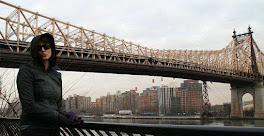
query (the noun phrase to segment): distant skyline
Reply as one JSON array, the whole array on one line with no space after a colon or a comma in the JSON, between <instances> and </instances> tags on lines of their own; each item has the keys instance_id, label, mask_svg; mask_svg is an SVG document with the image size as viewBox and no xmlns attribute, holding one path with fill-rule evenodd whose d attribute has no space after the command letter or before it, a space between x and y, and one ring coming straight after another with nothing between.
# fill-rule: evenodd
<instances>
[{"instance_id":1,"label":"distant skyline","mask_svg":"<svg viewBox=\"0 0 264 136\"><path fill-rule=\"evenodd\" d=\"M161 77L153 76L149 76L129 75L125 74L119 75L120 74L101 73L81 72L77 72L59 71L62 73L63 83L63 98L67 98L70 95L76 94L84 96L91 97L93 101L101 96L106 96L109 91L110 94L114 94L118 91L124 92L133 89L137 87L138 93L142 93L146 88L152 87L152 80L155 80L154 86L161 86ZM217 83L213 82L214 83L207 82L210 102L214 105L217 104L221 104L224 102L230 102L231 98L230 89L230 85L228 84ZM3 80L4 80L4 85L6 85L6 89L12 89L12 93L14 91L9 84L13 84L14 80L19 69L12 69L0 68L0 76L5 72ZM168 85L172 83L178 87L180 87L180 83L187 79L176 79L171 78L163 77L163 85Z\"/></svg>"},{"instance_id":2,"label":"distant skyline","mask_svg":"<svg viewBox=\"0 0 264 136\"><path fill-rule=\"evenodd\" d=\"M101 0L95 1L89 0L85 1L77 0L73 1L69 0L58 0L54 1L48 0L43 1L23 0L7 0L9 2L22 7L66 22L112 36L146 47L158 49L177 49L200 50L215 50L224 48L231 42L234 28L235 28L238 34L246 32L249 24L252 28L253 32L253 36L259 47L263 52L264 36L264 17L260 15L264 10L264 1L260 0L248 1L250 0L224 0L220 1L202 0L157 0L153 1L149 0L130 0L125 1L119 0L111 0L113 1ZM81 94L91 95L96 98L109 92L113 95L117 90L124 91L137 87L140 92L146 88L152 86L152 78L156 79L156 84L160 84L160 77L125 75L96 73L68 72L63 71L62 73L65 96L73 94ZM220 104L224 102L230 101L230 84L212 83L208 82L209 87L209 96L212 104ZM17 71L15 72L10 72L9 80L13 81ZM168 84L174 78L164 78L164 84ZM0 16L5 13L6 9L2 7L0 3ZM66 84L74 81L81 79L72 87ZM0 68L0 75L4 73L5 68ZM177 84L181 83L183 79L176 79ZM11 68L7 71L14 71Z\"/></svg>"}]
</instances>

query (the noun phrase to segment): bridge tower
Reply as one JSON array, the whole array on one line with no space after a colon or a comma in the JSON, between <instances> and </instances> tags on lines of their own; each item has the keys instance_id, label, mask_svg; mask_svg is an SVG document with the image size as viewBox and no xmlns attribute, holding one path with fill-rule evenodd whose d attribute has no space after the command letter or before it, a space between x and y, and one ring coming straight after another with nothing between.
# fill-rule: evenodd
<instances>
[{"instance_id":1,"label":"bridge tower","mask_svg":"<svg viewBox=\"0 0 264 136\"><path fill-rule=\"evenodd\" d=\"M249 33L247 33L236 35L236 31L234 29L234 35L232 36L234 41L238 42L238 38L240 38L244 36L249 36L250 38L250 51L251 55L249 56L251 60L251 68L252 72L256 78L256 79L255 83L251 84L245 84L231 83L231 117L234 118L239 118L243 117L243 111L242 98L244 94L248 93L252 95L253 96L254 112L254 117L257 118L264 118L264 91L263 80L260 75L256 61L256 57L255 50L253 46L253 40L251 28L249 25L248 32Z\"/></svg>"},{"instance_id":2,"label":"bridge tower","mask_svg":"<svg viewBox=\"0 0 264 136\"><path fill-rule=\"evenodd\" d=\"M209 97L207 88L207 84L206 81L203 81L203 102L202 107L203 111L202 116L203 118L207 118L207 117L211 116L211 111L210 113L211 109L211 105L209 101Z\"/></svg>"}]
</instances>

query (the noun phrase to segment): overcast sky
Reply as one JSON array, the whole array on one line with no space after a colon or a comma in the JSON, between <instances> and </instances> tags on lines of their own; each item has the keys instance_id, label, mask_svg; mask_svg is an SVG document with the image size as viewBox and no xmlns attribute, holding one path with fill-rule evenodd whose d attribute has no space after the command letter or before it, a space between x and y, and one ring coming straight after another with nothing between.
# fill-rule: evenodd
<instances>
[{"instance_id":1,"label":"overcast sky","mask_svg":"<svg viewBox=\"0 0 264 136\"><path fill-rule=\"evenodd\" d=\"M42 1L26 0L8 0L8 2L15 4L27 9L76 25L115 37L144 46L157 49L178 49L201 50L212 50L221 49L227 46L231 41L234 27L238 33L242 33L247 32L248 24L252 27L254 39L263 52L264 36L263 32L264 28L264 15L263 0L223 0L219 1L213 0L124 0L49 0ZM160 77L141 76L108 74L73 72L62 72L65 96L75 93L82 95L90 96L94 99L109 92L112 94L119 90L123 92L130 89L137 87L139 92L148 87L152 86L152 78L156 80L156 85L160 85ZM219 104L230 101L230 89L229 84L209 83L209 95L212 104ZM164 78L164 85L174 80L171 78ZM5 12L5 8L0 9L0 17ZM179 79L175 79L178 85L183 81ZM1 68L0 74L4 73L5 69ZM11 73L15 70L9 69L7 73ZM15 76L16 72L10 75Z\"/></svg>"}]
</instances>

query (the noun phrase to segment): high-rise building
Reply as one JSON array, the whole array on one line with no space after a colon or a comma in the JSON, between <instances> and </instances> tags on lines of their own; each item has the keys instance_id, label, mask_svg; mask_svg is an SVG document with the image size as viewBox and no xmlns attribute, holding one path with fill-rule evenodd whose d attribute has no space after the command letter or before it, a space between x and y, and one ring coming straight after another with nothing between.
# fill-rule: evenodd
<instances>
[{"instance_id":1,"label":"high-rise building","mask_svg":"<svg viewBox=\"0 0 264 136\"><path fill-rule=\"evenodd\" d=\"M140 94L139 99L139 110L140 110L139 112L143 114L158 114L159 110L157 109L159 109L158 102L158 89L161 87L157 86L152 86L154 87L146 88L147 89L142 91L144 92Z\"/></svg>"},{"instance_id":2,"label":"high-rise building","mask_svg":"<svg viewBox=\"0 0 264 136\"><path fill-rule=\"evenodd\" d=\"M94 113L92 114L97 115L102 115L103 113L101 105L102 105L101 102L101 98L97 98L93 108Z\"/></svg>"},{"instance_id":3,"label":"high-rise building","mask_svg":"<svg viewBox=\"0 0 264 136\"><path fill-rule=\"evenodd\" d=\"M101 96L100 99L100 105L101 103L100 108L103 114L106 113L107 105L107 99L106 98L108 97L104 96Z\"/></svg>"},{"instance_id":4,"label":"high-rise building","mask_svg":"<svg viewBox=\"0 0 264 136\"><path fill-rule=\"evenodd\" d=\"M115 114L119 112L121 103L121 93L119 90L116 94L112 95L109 93L108 92L107 96L102 96L99 98L97 98L95 103L93 109L97 111L96 114L99 115L111 113L111 114Z\"/></svg>"},{"instance_id":5,"label":"high-rise building","mask_svg":"<svg viewBox=\"0 0 264 136\"><path fill-rule=\"evenodd\" d=\"M200 83L196 80L185 80L184 83L181 83L181 88L185 88L183 89L187 91L185 92L184 92L186 96L185 99L185 113L192 113L196 112L200 113L202 109L202 84Z\"/></svg>"},{"instance_id":6,"label":"high-rise building","mask_svg":"<svg viewBox=\"0 0 264 136\"><path fill-rule=\"evenodd\" d=\"M159 110L159 114L162 115L164 115L176 112L181 109L180 108L182 103L182 99L186 96L181 96L182 93L180 93L180 96L176 97L176 92L182 92L178 90L180 89L174 86L161 86L163 87L159 88L158 93Z\"/></svg>"},{"instance_id":7,"label":"high-rise building","mask_svg":"<svg viewBox=\"0 0 264 136\"><path fill-rule=\"evenodd\" d=\"M121 105L120 110L131 110L133 114L138 113L138 105L139 93L136 92L136 90L129 90L131 91L127 91L121 94Z\"/></svg>"},{"instance_id":8,"label":"high-rise building","mask_svg":"<svg viewBox=\"0 0 264 136\"><path fill-rule=\"evenodd\" d=\"M112 113L110 114L118 113L119 109L120 102L119 101L120 96L120 92L117 92L117 94L111 95L109 92L106 97L107 102L106 106L107 106L105 114L106 113Z\"/></svg>"},{"instance_id":9,"label":"high-rise building","mask_svg":"<svg viewBox=\"0 0 264 136\"><path fill-rule=\"evenodd\" d=\"M229 116L230 118L231 112L231 103L229 102L225 102L227 103L223 103L224 108L224 112L228 118Z\"/></svg>"},{"instance_id":10,"label":"high-rise building","mask_svg":"<svg viewBox=\"0 0 264 136\"><path fill-rule=\"evenodd\" d=\"M91 101L91 97L84 97L83 100L83 110L85 111L89 111L87 110L91 109L91 104L92 106Z\"/></svg>"},{"instance_id":11,"label":"high-rise building","mask_svg":"<svg viewBox=\"0 0 264 136\"><path fill-rule=\"evenodd\" d=\"M78 114L86 112L89 110L91 103L91 97L80 96L75 94L70 96L65 100L65 110L68 111L73 111L77 113Z\"/></svg>"},{"instance_id":12,"label":"high-rise building","mask_svg":"<svg viewBox=\"0 0 264 136\"><path fill-rule=\"evenodd\" d=\"M159 114L163 114L182 113L200 113L202 108L202 84L195 80L185 80L184 83L181 83L181 87L177 87L174 85L167 86L163 86L158 90L159 108Z\"/></svg>"},{"instance_id":13,"label":"high-rise building","mask_svg":"<svg viewBox=\"0 0 264 136\"><path fill-rule=\"evenodd\" d=\"M122 102L121 97L121 91L117 91L115 96L114 105L113 103L114 110L116 114L120 112L119 111L121 110L121 103L122 105L121 100Z\"/></svg>"}]
</instances>

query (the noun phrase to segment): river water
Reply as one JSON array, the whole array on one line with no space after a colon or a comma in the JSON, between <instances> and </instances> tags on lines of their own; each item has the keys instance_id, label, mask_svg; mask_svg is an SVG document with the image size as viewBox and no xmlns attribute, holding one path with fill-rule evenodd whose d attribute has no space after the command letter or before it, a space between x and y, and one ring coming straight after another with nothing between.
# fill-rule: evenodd
<instances>
[{"instance_id":1,"label":"river water","mask_svg":"<svg viewBox=\"0 0 264 136\"><path fill-rule=\"evenodd\" d=\"M180 125L200 125L217 126L238 126L257 127L264 127L264 120L223 120L208 120L190 119L118 119L100 118L84 118L85 121L98 122L104 122L123 123L130 123L149 124L161 124Z\"/></svg>"}]
</instances>

